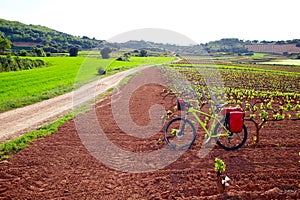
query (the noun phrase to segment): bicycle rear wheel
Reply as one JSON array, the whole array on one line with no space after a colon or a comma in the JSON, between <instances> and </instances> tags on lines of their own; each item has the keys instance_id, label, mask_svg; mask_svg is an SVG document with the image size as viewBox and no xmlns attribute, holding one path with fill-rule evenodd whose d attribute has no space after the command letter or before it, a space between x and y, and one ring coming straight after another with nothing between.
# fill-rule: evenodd
<instances>
[{"instance_id":1,"label":"bicycle rear wheel","mask_svg":"<svg viewBox=\"0 0 300 200\"><path fill-rule=\"evenodd\" d=\"M196 138L196 130L194 126L190 120L181 118L175 118L170 121L167 124L164 132L164 136L165 140L169 146L173 149L177 149L182 150L188 149L194 142Z\"/></svg>"},{"instance_id":2,"label":"bicycle rear wheel","mask_svg":"<svg viewBox=\"0 0 300 200\"><path fill-rule=\"evenodd\" d=\"M229 136L225 136L215 137L215 140L218 145L222 148L228 151L231 151L236 150L244 145L247 139L247 129L245 125L243 123L243 127L241 132L237 133L230 133L230 135ZM217 123L214 129L214 135L222 134L226 134L227 130L225 124L225 119L222 119L221 121Z\"/></svg>"}]
</instances>

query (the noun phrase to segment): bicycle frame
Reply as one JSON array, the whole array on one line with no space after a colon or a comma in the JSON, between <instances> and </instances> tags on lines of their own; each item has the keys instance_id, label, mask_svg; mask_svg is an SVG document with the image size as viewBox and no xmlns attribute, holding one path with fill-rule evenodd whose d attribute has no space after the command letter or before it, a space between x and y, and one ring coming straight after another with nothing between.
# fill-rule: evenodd
<instances>
[{"instance_id":1,"label":"bicycle frame","mask_svg":"<svg viewBox=\"0 0 300 200\"><path fill-rule=\"evenodd\" d=\"M189 107L187 111L186 110L185 119L186 119L188 114L190 113L195 117L197 121L203 129L208 136L212 138L222 137L225 136L229 136L231 134L223 124L221 124L217 114L211 115L199 110L192 108L194 107ZM199 118L197 114L203 115L209 117L213 119L212 125L210 130L207 129L205 123ZM226 133L225 134L221 134L213 135L212 133L214 129L216 122L219 122L223 127L226 131Z\"/></svg>"}]
</instances>

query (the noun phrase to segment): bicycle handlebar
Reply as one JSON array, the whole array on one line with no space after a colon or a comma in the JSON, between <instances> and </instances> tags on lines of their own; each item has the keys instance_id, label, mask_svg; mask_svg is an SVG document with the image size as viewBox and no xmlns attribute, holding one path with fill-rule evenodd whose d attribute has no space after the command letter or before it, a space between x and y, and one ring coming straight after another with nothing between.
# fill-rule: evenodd
<instances>
[{"instance_id":1,"label":"bicycle handlebar","mask_svg":"<svg viewBox=\"0 0 300 200\"><path fill-rule=\"evenodd\" d=\"M214 103L214 104L216 107L217 108L212 111L215 113L217 113L221 111L224 106L225 108L226 104L220 104L216 97L214 96L212 92L208 89L208 91L210 95L211 99ZM192 100L187 101L183 100L183 105L188 108L193 107L193 105L189 102L197 102L197 100ZM205 94L203 90L202 89L201 87L199 90L204 98L206 100L210 107L212 107L211 102ZM198 98L198 102L199 101L201 102L200 98Z\"/></svg>"}]
</instances>

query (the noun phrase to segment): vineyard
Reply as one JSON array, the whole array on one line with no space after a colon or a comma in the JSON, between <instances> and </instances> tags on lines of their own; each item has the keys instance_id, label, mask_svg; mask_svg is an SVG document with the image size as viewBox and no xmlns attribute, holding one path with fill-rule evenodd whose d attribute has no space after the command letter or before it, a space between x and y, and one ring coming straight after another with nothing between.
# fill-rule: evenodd
<instances>
[{"instance_id":1,"label":"vineyard","mask_svg":"<svg viewBox=\"0 0 300 200\"><path fill-rule=\"evenodd\" d=\"M115 170L93 157L81 141L75 121L79 119L70 120L58 128L57 133L36 140L25 149L14 155L13 159L9 159L0 163L0 198L9 199L58 199L63 197L69 199L219 199L299 199L299 124L292 119L297 120L299 93L289 91L300 86L291 81L298 78L288 74L287 80L291 79L290 88L286 88L279 94L271 90L287 86L271 82L270 88L262 87L258 90L252 90L244 83L248 77L244 77L243 82L239 78L235 77L227 69L217 70L210 68L200 70L202 76L198 75L197 68L175 67L167 67L162 69L152 68L143 71L134 77L114 95L109 95L95 105L95 113L91 110L77 117L84 119L85 131L96 133L91 142L103 138L98 135L99 123L91 123L95 114L110 144L96 146L104 147L106 157L113 160L115 165L123 168L130 169L139 166L140 162L132 163L132 158L122 157L122 153L110 153L110 146L116 146L128 152L143 154L146 159L154 159L154 162L145 162L145 168L154 167L157 162L161 162L176 154L163 140L163 130L146 138L135 137L125 132L124 128L132 129L132 124L127 115L123 124L118 124L114 115L114 106L121 105L121 113L125 112L126 96L138 85L142 85L131 94L129 102L129 112L132 120L137 124L145 127L144 131L157 130L157 124L161 124L160 112L154 115L153 124L149 111L156 113L151 107L159 104L170 110L174 107L177 97L201 97L200 93L193 94L193 90L188 89L201 87L205 82L221 102L225 102L232 106L238 104L245 109L250 104L247 114L247 118L255 114L260 115L264 109L269 116L255 117L256 120L273 120L272 112L278 110L285 119L265 124L265 128L261 130L261 139L257 145L253 145L253 141L250 137L245 145L236 151L226 151L216 146L205 157L198 157L204 137L199 129L195 143L174 162L160 169L144 173L131 173ZM230 186L226 187L226 192L221 194L217 191L216 183L217 179L214 162L216 157L221 158L224 162L221 174L227 175L231 179ZM251 137L255 128L251 120L246 122ZM171 86L167 88L157 83L161 83L161 76ZM223 76L228 75L227 79L219 81L217 71ZM271 104L272 108L263 101L269 99L275 100ZM283 102L281 110L276 103L280 98ZM207 103L202 98L203 108L207 112ZM263 97L263 92L274 95L269 98ZM163 150L164 155L149 154ZM271 73L274 77L281 78L286 77ZM189 78L190 86L184 78ZM262 100L263 106L259 103L254 103ZM249 77L257 75L249 73ZM204 73L209 73L209 78ZM237 82L233 83L234 77ZM237 83L242 83L240 87ZM257 87L262 85L257 83Z\"/></svg>"},{"instance_id":2,"label":"vineyard","mask_svg":"<svg viewBox=\"0 0 300 200\"><path fill-rule=\"evenodd\" d=\"M245 46L249 51L260 52L266 52L279 53L290 52L294 53L298 53L300 52L300 48L296 46L296 44L261 44L252 44L250 45L245 45Z\"/></svg>"},{"instance_id":3,"label":"vineyard","mask_svg":"<svg viewBox=\"0 0 300 200\"><path fill-rule=\"evenodd\" d=\"M239 106L246 112L246 120L254 123L256 135L253 138L255 146L259 141L259 134L261 129L270 121L291 120L295 121L300 119L300 78L299 67L295 67L292 73L287 66L287 71L283 66L279 71L277 66L273 68L269 66L262 66L256 67L240 65L236 66L220 64L214 65L212 61L206 58L203 60L185 58L178 63L173 62L172 69L165 69L166 76L169 80L171 90L169 93L178 95L178 97L185 98L199 99L199 105L207 104L199 91L200 88L205 88L211 90L219 102L227 104L229 106ZM211 94L207 93L208 97Z\"/></svg>"}]
</instances>

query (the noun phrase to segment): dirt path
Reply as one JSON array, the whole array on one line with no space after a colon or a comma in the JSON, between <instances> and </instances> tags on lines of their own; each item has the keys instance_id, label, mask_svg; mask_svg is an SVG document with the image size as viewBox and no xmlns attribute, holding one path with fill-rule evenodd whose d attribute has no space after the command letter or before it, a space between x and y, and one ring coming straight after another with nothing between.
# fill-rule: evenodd
<instances>
[{"instance_id":1,"label":"dirt path","mask_svg":"<svg viewBox=\"0 0 300 200\"><path fill-rule=\"evenodd\" d=\"M74 108L78 107L94 99L94 97L105 92L110 88L115 87L123 78L140 70L155 65L150 65L148 66L143 66L118 73L113 75L88 84L80 88L73 92L67 93L63 95L31 105L2 113L0 113L0 142L11 139L15 137L25 133L36 129L53 121L69 112Z\"/></svg>"}]
</instances>

